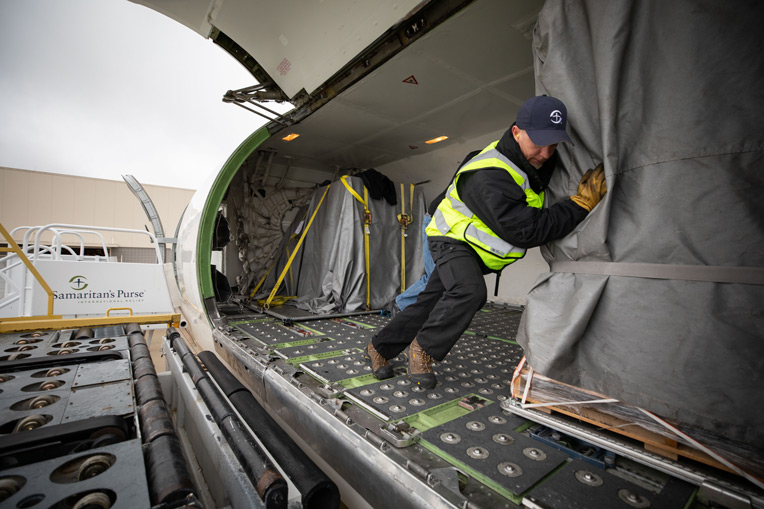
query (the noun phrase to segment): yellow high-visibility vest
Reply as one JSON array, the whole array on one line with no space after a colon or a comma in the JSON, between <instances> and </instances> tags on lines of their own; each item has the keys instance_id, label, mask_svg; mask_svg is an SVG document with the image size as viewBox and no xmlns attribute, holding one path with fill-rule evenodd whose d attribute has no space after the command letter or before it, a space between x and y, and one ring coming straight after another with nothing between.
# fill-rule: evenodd
<instances>
[{"instance_id":1,"label":"yellow high-visibility vest","mask_svg":"<svg viewBox=\"0 0 764 509\"><path fill-rule=\"evenodd\" d=\"M465 173L477 171L487 168L500 168L506 170L525 193L528 205L540 209L543 205L545 193L535 193L529 185L527 174L496 149L497 141L484 149L481 153L474 157L458 171L426 230L427 236L444 236L467 242L477 253L486 266L492 270L499 270L524 256L527 249L514 246L500 238L471 211L459 196L457 188L459 177Z\"/></svg>"}]
</instances>

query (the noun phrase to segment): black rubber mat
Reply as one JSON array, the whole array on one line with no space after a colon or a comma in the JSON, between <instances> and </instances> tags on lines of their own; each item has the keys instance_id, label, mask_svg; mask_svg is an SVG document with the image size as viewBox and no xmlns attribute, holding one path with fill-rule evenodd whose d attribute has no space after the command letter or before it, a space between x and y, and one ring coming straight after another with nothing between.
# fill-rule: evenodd
<instances>
[{"instance_id":1,"label":"black rubber mat","mask_svg":"<svg viewBox=\"0 0 764 509\"><path fill-rule=\"evenodd\" d=\"M613 507L632 508L670 509L686 507L695 487L673 477L662 486L649 490L614 474L609 470L602 470L580 460L573 460L532 493L532 501L540 503L542 507L563 507L571 509L607 508Z\"/></svg>"}]
</instances>

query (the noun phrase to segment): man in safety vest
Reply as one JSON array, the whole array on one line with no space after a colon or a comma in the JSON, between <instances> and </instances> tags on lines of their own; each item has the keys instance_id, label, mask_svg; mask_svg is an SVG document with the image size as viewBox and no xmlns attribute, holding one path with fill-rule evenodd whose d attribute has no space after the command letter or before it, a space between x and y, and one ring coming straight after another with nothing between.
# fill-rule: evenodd
<instances>
[{"instance_id":1,"label":"man in safety vest","mask_svg":"<svg viewBox=\"0 0 764 509\"><path fill-rule=\"evenodd\" d=\"M393 377L393 369L389 361L410 345L408 360L409 377L415 383L427 389L435 388L437 382L431 361L443 359L469 325L475 313L486 303L487 291L483 275L492 272L499 272L506 266L522 258L528 248L539 246L570 233L599 202L607 190L602 165L585 173L578 186L577 195L543 209L544 192L556 163L556 147L558 143L571 141L566 131L567 109L560 99L539 95L524 102L519 109L516 121L497 142L491 144L463 165L456 174L427 228L428 243L436 265L425 288L415 302L396 315L368 344L365 352L376 378L383 379Z\"/></svg>"}]
</instances>

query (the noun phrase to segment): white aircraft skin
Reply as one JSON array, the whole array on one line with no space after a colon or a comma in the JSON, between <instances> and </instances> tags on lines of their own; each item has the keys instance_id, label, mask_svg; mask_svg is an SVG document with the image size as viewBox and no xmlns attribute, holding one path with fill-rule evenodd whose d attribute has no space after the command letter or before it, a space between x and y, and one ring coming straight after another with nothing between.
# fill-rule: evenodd
<instances>
[{"instance_id":1,"label":"white aircraft skin","mask_svg":"<svg viewBox=\"0 0 764 509\"><path fill-rule=\"evenodd\" d=\"M266 206L267 197L288 195L293 204L273 216L276 223L289 224L300 204L307 203L308 191L326 180L336 181L354 169L376 168L396 183L421 183L418 188L429 201L446 187L463 156L498 139L514 120L520 103L536 94L530 35L543 1L355 2L350 8L346 2L251 2L246 0L199 1L192 5L165 5L165 2L137 1L181 22L231 51L231 41L238 45L239 56L260 80L262 86L228 93L225 100L273 118L257 106L257 98L288 100L297 106L282 118L275 119L246 139L219 170L196 192L178 226L178 242L174 256L178 294L175 304L183 315L185 334L193 349L215 351L285 429L340 487L345 503L354 507L385 505L381 500L403 507L443 506L448 508L466 503L463 495L446 488L446 480L426 486L411 470L399 466L422 459L406 447L392 453L358 428L377 429L381 423L356 406L344 407L335 393L290 366L254 350L241 341L246 336L229 325L230 304L216 302L210 269L212 263L225 274L243 306L239 310L255 317L256 302L248 303L249 292L270 265L271 258L263 258L280 240L247 231L249 245L238 250L234 241L223 252L212 250L215 219L220 211L227 215L235 237L244 231L239 221L246 207ZM511 266L503 273L512 284L505 284L492 301L520 305L539 274L549 270L537 250L531 250L522 262ZM478 505L510 502L484 486L470 486L468 500ZM658 463L649 465L686 481L698 482L693 473ZM638 462L648 461L630 449L618 450ZM540 508L530 496L512 502ZM626 503L639 508L644 500L631 498ZM445 135L447 140L430 145L426 141ZM299 136L291 141L282 139L291 133ZM246 52L258 62L241 58ZM492 289L493 275L485 282Z\"/></svg>"}]
</instances>

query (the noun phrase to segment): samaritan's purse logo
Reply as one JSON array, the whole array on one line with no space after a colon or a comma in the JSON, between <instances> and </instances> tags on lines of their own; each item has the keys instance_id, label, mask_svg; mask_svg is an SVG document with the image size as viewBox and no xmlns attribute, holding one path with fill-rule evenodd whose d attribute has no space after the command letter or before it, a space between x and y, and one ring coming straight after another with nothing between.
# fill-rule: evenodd
<instances>
[{"instance_id":1,"label":"samaritan's purse logo","mask_svg":"<svg viewBox=\"0 0 764 509\"><path fill-rule=\"evenodd\" d=\"M143 302L150 290L145 289L103 288L99 288L99 282L97 282L95 287L91 289L87 277L82 275L75 275L68 280L68 284L73 291L63 291L53 290L54 298L58 300L70 300L85 304L90 304L108 302Z\"/></svg>"},{"instance_id":2,"label":"samaritan's purse logo","mask_svg":"<svg viewBox=\"0 0 764 509\"><path fill-rule=\"evenodd\" d=\"M80 291L88 287L87 278L83 276L79 275L74 275L69 281L72 289Z\"/></svg>"},{"instance_id":3,"label":"samaritan's purse logo","mask_svg":"<svg viewBox=\"0 0 764 509\"><path fill-rule=\"evenodd\" d=\"M555 110L551 112L550 117L551 121L555 124L557 124L561 123L562 119L562 115L560 111L559 110Z\"/></svg>"}]
</instances>

